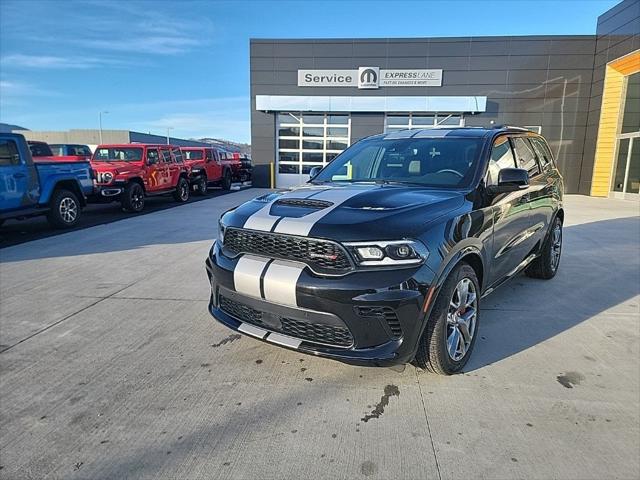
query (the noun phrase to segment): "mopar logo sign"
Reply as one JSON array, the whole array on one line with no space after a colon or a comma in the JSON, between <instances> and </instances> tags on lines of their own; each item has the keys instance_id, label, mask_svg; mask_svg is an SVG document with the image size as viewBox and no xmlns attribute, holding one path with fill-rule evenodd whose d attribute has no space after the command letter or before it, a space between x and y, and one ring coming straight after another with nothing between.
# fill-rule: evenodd
<instances>
[{"instance_id":1,"label":"mopar logo sign","mask_svg":"<svg viewBox=\"0 0 640 480\"><path fill-rule=\"evenodd\" d=\"M378 83L380 71L379 67L359 67L358 72L358 89L377 89L379 85Z\"/></svg>"},{"instance_id":2,"label":"mopar logo sign","mask_svg":"<svg viewBox=\"0 0 640 480\"><path fill-rule=\"evenodd\" d=\"M360 89L377 89L383 87L413 87L442 86L443 71L439 69L381 69L377 67L359 67L358 70L298 70L298 86L303 87L356 87Z\"/></svg>"}]
</instances>

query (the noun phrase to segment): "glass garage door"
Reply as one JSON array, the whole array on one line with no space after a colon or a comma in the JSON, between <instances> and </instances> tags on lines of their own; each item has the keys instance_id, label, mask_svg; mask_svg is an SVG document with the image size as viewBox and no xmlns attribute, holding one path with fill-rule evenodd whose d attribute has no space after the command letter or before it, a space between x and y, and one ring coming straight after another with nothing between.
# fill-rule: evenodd
<instances>
[{"instance_id":1,"label":"glass garage door","mask_svg":"<svg viewBox=\"0 0 640 480\"><path fill-rule=\"evenodd\" d=\"M277 120L277 151L276 184L278 188L300 185L308 180L310 171L314 166L324 166L350 145L350 128L351 120L349 114L317 114L285 113L278 113Z\"/></svg>"}]
</instances>

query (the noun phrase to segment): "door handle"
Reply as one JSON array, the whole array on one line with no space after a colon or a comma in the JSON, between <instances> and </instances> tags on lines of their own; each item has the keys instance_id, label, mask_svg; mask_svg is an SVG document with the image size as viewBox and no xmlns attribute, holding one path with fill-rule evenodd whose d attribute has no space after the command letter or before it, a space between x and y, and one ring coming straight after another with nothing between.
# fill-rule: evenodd
<instances>
[{"instance_id":1,"label":"door handle","mask_svg":"<svg viewBox=\"0 0 640 480\"><path fill-rule=\"evenodd\" d=\"M23 173L17 173L13 174L13 177L17 179L21 178L25 178L23 177L27 176Z\"/></svg>"}]
</instances>

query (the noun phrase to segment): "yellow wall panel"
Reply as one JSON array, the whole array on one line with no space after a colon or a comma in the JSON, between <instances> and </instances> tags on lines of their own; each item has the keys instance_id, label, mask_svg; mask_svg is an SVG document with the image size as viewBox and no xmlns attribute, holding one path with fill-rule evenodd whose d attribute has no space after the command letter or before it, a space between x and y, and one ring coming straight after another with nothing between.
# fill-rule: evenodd
<instances>
[{"instance_id":1,"label":"yellow wall panel","mask_svg":"<svg viewBox=\"0 0 640 480\"><path fill-rule=\"evenodd\" d=\"M592 182L591 195L605 197L609 195L613 167L615 159L616 139L619 129L621 108L625 77L634 73L640 72L640 51L636 51L610 63L606 66L602 101Z\"/></svg>"}]
</instances>

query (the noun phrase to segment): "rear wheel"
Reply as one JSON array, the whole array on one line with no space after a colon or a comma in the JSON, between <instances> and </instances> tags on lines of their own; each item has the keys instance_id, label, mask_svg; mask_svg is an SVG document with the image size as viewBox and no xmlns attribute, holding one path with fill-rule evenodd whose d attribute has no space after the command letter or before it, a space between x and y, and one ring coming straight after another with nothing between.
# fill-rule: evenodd
<instances>
[{"instance_id":1,"label":"rear wheel","mask_svg":"<svg viewBox=\"0 0 640 480\"><path fill-rule=\"evenodd\" d=\"M174 199L178 202L183 203L189 200L189 196L190 190L189 183L186 178L180 177L174 193Z\"/></svg>"},{"instance_id":2,"label":"rear wheel","mask_svg":"<svg viewBox=\"0 0 640 480\"><path fill-rule=\"evenodd\" d=\"M460 263L451 273L441 288L420 341L414 362L416 366L438 374L449 375L459 372L467 362L473 349L477 335L479 323L479 313L480 289L476 274L472 267L465 263Z\"/></svg>"},{"instance_id":3,"label":"rear wheel","mask_svg":"<svg viewBox=\"0 0 640 480\"><path fill-rule=\"evenodd\" d=\"M71 228L77 224L81 215L81 206L76 195L71 191L64 189L60 189L53 193L50 206L51 208L48 214L48 220L53 227L60 228Z\"/></svg>"},{"instance_id":4,"label":"rear wheel","mask_svg":"<svg viewBox=\"0 0 640 480\"><path fill-rule=\"evenodd\" d=\"M203 176L199 178L199 179L194 185L195 189L195 193L198 195L206 195L208 192L207 188L208 184L207 177Z\"/></svg>"},{"instance_id":5,"label":"rear wheel","mask_svg":"<svg viewBox=\"0 0 640 480\"><path fill-rule=\"evenodd\" d=\"M221 181L221 185L224 190L230 190L231 185L232 181L232 177L230 172L229 170L225 170L223 174L223 177Z\"/></svg>"},{"instance_id":6,"label":"rear wheel","mask_svg":"<svg viewBox=\"0 0 640 480\"><path fill-rule=\"evenodd\" d=\"M533 278L546 279L551 279L556 275L559 265L562 248L562 223L561 219L556 217L554 221L550 232L543 246L539 257L537 257L525 271L526 275Z\"/></svg>"},{"instance_id":7,"label":"rear wheel","mask_svg":"<svg viewBox=\"0 0 640 480\"><path fill-rule=\"evenodd\" d=\"M129 212L138 213L144 209L145 200L144 191L141 185L136 182L132 182L127 184L124 190L121 202L123 209Z\"/></svg>"}]
</instances>

